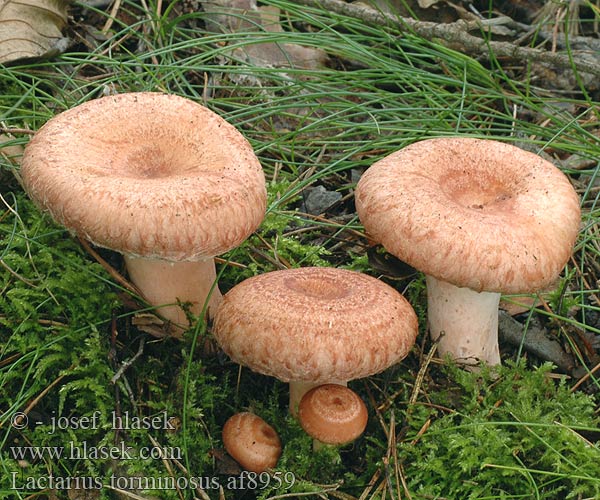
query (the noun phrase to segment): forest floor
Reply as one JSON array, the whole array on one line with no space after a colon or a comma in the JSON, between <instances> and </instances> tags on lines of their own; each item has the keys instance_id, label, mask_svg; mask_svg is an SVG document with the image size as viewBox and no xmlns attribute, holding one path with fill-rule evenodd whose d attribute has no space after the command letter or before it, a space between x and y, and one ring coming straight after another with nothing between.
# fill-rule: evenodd
<instances>
[{"instance_id":1,"label":"forest floor","mask_svg":"<svg viewBox=\"0 0 600 500\"><path fill-rule=\"evenodd\" d=\"M259 2L126 0L73 3L60 41L41 58L5 61L0 75L0 499L212 498L449 499L600 499L600 292L599 181L600 141L600 9L597 2L455 2L445 1L349 2L334 0L268 0ZM198 320L180 341L166 336L167 327L127 284L121 255L81 242L36 208L20 186L19 155L35 131L54 115L98 96L135 91L159 91L177 94L206 105L236 127L252 144L267 179L268 207L264 223L245 243L217 260L223 294L242 280L271 270L305 266L333 266L372 274L401 291L417 311L421 329L415 347L403 362L375 376L349 383L368 405L369 421L365 434L350 446L313 451L311 440L287 412L287 385L234 364L221 353L209 357L201 351L211 326ZM372 163L418 140L458 135L502 140L543 156L565 172L581 199L582 221L573 254L554 289L537 295L503 296L500 334L502 367L471 373L438 358L426 333L426 289L423 275L370 242L356 214L353 195L358 179ZM245 475L222 448L221 427L232 414L249 409L266 419L280 434L284 449L276 469L269 474ZM118 429L114 417L164 417L168 426ZM144 459L138 457L142 449L156 451Z\"/></svg>"}]
</instances>

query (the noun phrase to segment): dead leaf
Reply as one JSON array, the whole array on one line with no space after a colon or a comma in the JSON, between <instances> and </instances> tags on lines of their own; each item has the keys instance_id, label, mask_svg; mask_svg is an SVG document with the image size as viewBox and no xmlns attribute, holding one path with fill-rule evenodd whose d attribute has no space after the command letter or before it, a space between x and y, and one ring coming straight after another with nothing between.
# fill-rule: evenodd
<instances>
[{"instance_id":1,"label":"dead leaf","mask_svg":"<svg viewBox=\"0 0 600 500\"><path fill-rule=\"evenodd\" d=\"M528 312L534 307L537 307L541 304L537 296L522 296L520 297L511 297L509 300L505 299L501 299L499 307L511 316L514 316Z\"/></svg>"},{"instance_id":2,"label":"dead leaf","mask_svg":"<svg viewBox=\"0 0 600 500\"><path fill-rule=\"evenodd\" d=\"M16 166L20 164L20 159L23 153L23 147L19 144L7 144L15 140L14 138L8 135L4 134L0 134L0 155L8 162Z\"/></svg>"},{"instance_id":3,"label":"dead leaf","mask_svg":"<svg viewBox=\"0 0 600 500\"><path fill-rule=\"evenodd\" d=\"M441 0L418 0L418 3L419 7L425 9L430 7L438 3Z\"/></svg>"},{"instance_id":4,"label":"dead leaf","mask_svg":"<svg viewBox=\"0 0 600 500\"><path fill-rule=\"evenodd\" d=\"M224 449L214 448L208 453L216 460L216 473L220 475L239 475L242 471L241 467L234 459L230 457Z\"/></svg>"},{"instance_id":5,"label":"dead leaf","mask_svg":"<svg viewBox=\"0 0 600 500\"><path fill-rule=\"evenodd\" d=\"M209 21L207 26L211 31L240 32L258 31L262 28L265 32L280 33L284 31L280 23L280 10L274 6L257 7L255 0L208 0L203 3L203 8L208 15ZM326 53L319 49L294 44L282 43L251 43L234 51L236 58L243 59L254 65L262 67L290 67L304 69L315 69L323 66L327 59Z\"/></svg>"},{"instance_id":6,"label":"dead leaf","mask_svg":"<svg viewBox=\"0 0 600 500\"><path fill-rule=\"evenodd\" d=\"M5 134L0 134L0 159L14 166L18 166L23 152L23 147L19 144L10 144L15 138ZM3 180L4 171L0 171L0 184ZM18 181L19 179L18 174L15 169L13 172Z\"/></svg>"},{"instance_id":7,"label":"dead leaf","mask_svg":"<svg viewBox=\"0 0 600 500\"><path fill-rule=\"evenodd\" d=\"M0 0L0 64L3 64L26 58L52 57L65 49L65 41L61 32L67 23L67 10L70 0Z\"/></svg>"},{"instance_id":8,"label":"dead leaf","mask_svg":"<svg viewBox=\"0 0 600 500\"><path fill-rule=\"evenodd\" d=\"M256 29L256 25L260 23L260 16L257 11L256 0L204 0L202 3L203 9L206 14L207 24L207 28L213 32L238 32L251 30L254 25Z\"/></svg>"},{"instance_id":9,"label":"dead leaf","mask_svg":"<svg viewBox=\"0 0 600 500\"><path fill-rule=\"evenodd\" d=\"M155 315L150 313L136 313L132 319L132 324L139 330L149 334L154 337L159 338L164 338L174 336L173 334L178 333L181 338L181 330L179 329L175 330L170 323L164 321Z\"/></svg>"},{"instance_id":10,"label":"dead leaf","mask_svg":"<svg viewBox=\"0 0 600 500\"><path fill-rule=\"evenodd\" d=\"M554 282L547 286L544 290L540 290L537 295L532 295L514 296L501 299L499 307L510 315L515 316L529 311L535 307L540 307L543 303L543 301L549 301L552 293L556 291L560 284L557 278Z\"/></svg>"}]
</instances>

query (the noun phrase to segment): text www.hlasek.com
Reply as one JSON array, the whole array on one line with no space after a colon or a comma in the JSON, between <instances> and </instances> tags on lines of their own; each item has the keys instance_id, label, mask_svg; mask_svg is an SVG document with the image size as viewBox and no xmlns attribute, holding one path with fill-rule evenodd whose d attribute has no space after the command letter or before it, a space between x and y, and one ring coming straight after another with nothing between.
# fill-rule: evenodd
<instances>
[{"instance_id":1,"label":"text www.hlasek.com","mask_svg":"<svg viewBox=\"0 0 600 500\"><path fill-rule=\"evenodd\" d=\"M41 460L45 459L56 460L62 459L79 460L85 459L96 460L102 459L123 460L149 459L156 460L166 459L171 460L183 460L183 455L180 448L168 446L164 447L143 447L136 450L122 442L117 446L90 446L85 442L77 444L70 440L67 446L10 446L10 453L13 459L18 460Z\"/></svg>"}]
</instances>

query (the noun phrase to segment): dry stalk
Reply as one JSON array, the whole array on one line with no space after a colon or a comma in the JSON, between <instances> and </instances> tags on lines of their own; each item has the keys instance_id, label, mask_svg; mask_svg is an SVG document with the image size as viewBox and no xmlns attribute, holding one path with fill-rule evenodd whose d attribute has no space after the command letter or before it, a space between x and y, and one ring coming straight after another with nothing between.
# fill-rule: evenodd
<instances>
[{"instance_id":1,"label":"dry stalk","mask_svg":"<svg viewBox=\"0 0 600 500\"><path fill-rule=\"evenodd\" d=\"M468 21L460 20L446 24L422 21L384 13L364 5L350 4L340 0L295 0L302 5L322 9L358 19L369 24L381 26L392 25L404 32L411 33L428 40L435 40L447 47L460 50L469 55L489 59L492 54L494 58L508 58L526 63L536 62L546 64L556 68L572 70L574 66L578 71L600 76L600 66L595 59L587 58L571 59L568 55L535 48L517 46L513 43L488 40L469 34L471 30L485 31L489 25L487 20Z\"/></svg>"}]
</instances>

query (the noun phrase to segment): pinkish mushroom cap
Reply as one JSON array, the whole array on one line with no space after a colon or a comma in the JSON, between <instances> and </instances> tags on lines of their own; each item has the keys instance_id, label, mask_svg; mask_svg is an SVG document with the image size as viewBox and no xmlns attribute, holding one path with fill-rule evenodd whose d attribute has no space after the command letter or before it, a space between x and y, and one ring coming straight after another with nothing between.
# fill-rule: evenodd
<instances>
[{"instance_id":1,"label":"pinkish mushroom cap","mask_svg":"<svg viewBox=\"0 0 600 500\"><path fill-rule=\"evenodd\" d=\"M368 421L368 410L360 396L347 387L334 384L324 384L313 388L302 397L298 410L298 419L305 432L320 443L336 445L343 445L355 440L364 432Z\"/></svg>"},{"instance_id":2,"label":"pinkish mushroom cap","mask_svg":"<svg viewBox=\"0 0 600 500\"><path fill-rule=\"evenodd\" d=\"M234 415L227 420L222 431L222 439L227 452L245 469L252 472L261 473L276 466L282 451L281 441L276 431L265 421L261 417L249 412L242 412Z\"/></svg>"},{"instance_id":3,"label":"pinkish mushroom cap","mask_svg":"<svg viewBox=\"0 0 600 500\"><path fill-rule=\"evenodd\" d=\"M301 396L312 386L331 382L344 384L348 381L377 373L398 362L406 356L414 344L418 328L416 316L413 309L400 293L388 285L370 276L342 269L312 267L271 272L245 280L227 293L217 312L213 329L214 336L223 349L233 360L254 370L292 384L304 384L297 394L292 385L290 410L294 413Z\"/></svg>"},{"instance_id":4,"label":"pinkish mushroom cap","mask_svg":"<svg viewBox=\"0 0 600 500\"><path fill-rule=\"evenodd\" d=\"M389 252L425 273L428 278L430 328L432 337L440 340L441 352L451 352L457 359L483 360L496 365L499 361L497 338L497 307L500 293L532 292L545 288L555 280L570 257L579 230L580 214L578 197L566 176L552 164L537 155L498 141L454 137L425 140L411 145L382 159L369 168L359 181L356 191L356 209L369 236L382 244ZM471 315L485 310L485 317L475 318ZM481 335L487 339L482 343L475 338ZM494 330L495 339L487 336ZM457 341L460 347L450 346ZM456 321L457 329L450 324Z\"/></svg>"},{"instance_id":5,"label":"pinkish mushroom cap","mask_svg":"<svg viewBox=\"0 0 600 500\"><path fill-rule=\"evenodd\" d=\"M103 97L79 105L52 118L35 135L26 148L21 171L25 189L34 201L57 221L79 236L100 246L126 253L130 275L151 303L175 302L176 298L196 304L196 313L201 307L215 278L212 257L236 247L256 229L263 219L266 207L266 191L263 171L249 143L234 127L212 111L188 99L172 95L142 92ZM205 263L195 270L188 266L170 281L181 281L187 275L202 285L183 285L191 290L171 291L168 275L171 268L167 263L194 263ZM180 313L176 319L185 323Z\"/></svg>"}]
</instances>

